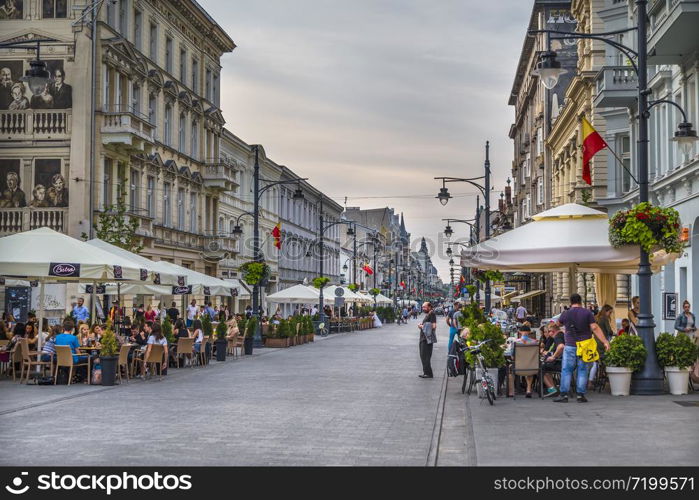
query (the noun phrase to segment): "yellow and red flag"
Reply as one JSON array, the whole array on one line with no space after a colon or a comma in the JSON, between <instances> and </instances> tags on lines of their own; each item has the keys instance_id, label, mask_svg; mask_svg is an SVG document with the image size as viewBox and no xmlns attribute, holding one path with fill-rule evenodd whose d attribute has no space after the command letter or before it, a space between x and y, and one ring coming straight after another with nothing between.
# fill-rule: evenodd
<instances>
[{"instance_id":1,"label":"yellow and red flag","mask_svg":"<svg viewBox=\"0 0 699 500\"><path fill-rule=\"evenodd\" d=\"M582 179L589 185L592 184L590 161L596 153L608 146L607 144L597 131L596 131L585 117L582 117L582 129L583 165Z\"/></svg>"},{"instance_id":2,"label":"yellow and red flag","mask_svg":"<svg viewBox=\"0 0 699 500\"><path fill-rule=\"evenodd\" d=\"M281 249L282 244L281 233L281 223L278 223L273 229L271 233L274 239L274 245L277 249Z\"/></svg>"}]
</instances>

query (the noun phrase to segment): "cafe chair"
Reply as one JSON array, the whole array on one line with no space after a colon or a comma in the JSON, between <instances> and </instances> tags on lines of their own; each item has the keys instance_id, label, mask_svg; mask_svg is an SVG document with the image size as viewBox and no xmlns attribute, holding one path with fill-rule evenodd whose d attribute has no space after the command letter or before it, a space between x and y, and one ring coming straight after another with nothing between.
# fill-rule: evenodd
<instances>
[{"instance_id":1,"label":"cafe chair","mask_svg":"<svg viewBox=\"0 0 699 500\"><path fill-rule=\"evenodd\" d=\"M54 386L57 382L58 369L62 367L69 368L68 385L71 385L73 373L73 368L85 366L88 371L87 375L85 378L85 383L89 384L90 379L89 366L90 365L89 361L74 363L73 355L69 346L62 346L59 345L55 346L56 352L56 364L54 374Z\"/></svg>"},{"instance_id":2,"label":"cafe chair","mask_svg":"<svg viewBox=\"0 0 699 500\"><path fill-rule=\"evenodd\" d=\"M536 376L539 378L532 383L538 384L539 394L541 399L543 396L542 371L538 343L526 344L515 342L513 354L514 360L510 368L510 372L514 377L521 376ZM516 396L516 386L512 394Z\"/></svg>"},{"instance_id":3,"label":"cafe chair","mask_svg":"<svg viewBox=\"0 0 699 500\"><path fill-rule=\"evenodd\" d=\"M176 364L179 369L180 367L180 358L184 356L189 359L190 363L189 367L193 367L194 362L193 357L194 352L193 349L194 342L194 338L179 337L177 342L176 349Z\"/></svg>"},{"instance_id":4,"label":"cafe chair","mask_svg":"<svg viewBox=\"0 0 699 500\"><path fill-rule=\"evenodd\" d=\"M129 361L128 357L131 347L128 345L122 345L120 348L117 369L117 373L119 378L119 382L122 383L122 374L121 372L123 367L126 376L127 384L129 380Z\"/></svg>"},{"instance_id":5,"label":"cafe chair","mask_svg":"<svg viewBox=\"0 0 699 500\"><path fill-rule=\"evenodd\" d=\"M164 346L160 344L151 344L150 352L143 358L136 358L134 362L143 364L150 365L151 373L154 373L156 366L158 369L159 380L162 380L162 373L164 362Z\"/></svg>"},{"instance_id":6,"label":"cafe chair","mask_svg":"<svg viewBox=\"0 0 699 500\"><path fill-rule=\"evenodd\" d=\"M42 371L48 367L50 373L52 373L52 361L45 362L37 359L31 359L37 357L39 353L30 353L27 341L26 339L22 339L18 342L18 346L21 352L22 363L21 368L20 383L22 382L22 378L24 378L25 370L26 368L26 378L25 383L28 383L29 377L32 367L38 366L42 368Z\"/></svg>"},{"instance_id":7,"label":"cafe chair","mask_svg":"<svg viewBox=\"0 0 699 500\"><path fill-rule=\"evenodd\" d=\"M200 345L200 349L198 353L195 352L196 356L197 363L201 366L205 366L208 362L208 358L206 352L207 346L210 342L209 338L204 338Z\"/></svg>"}]
</instances>

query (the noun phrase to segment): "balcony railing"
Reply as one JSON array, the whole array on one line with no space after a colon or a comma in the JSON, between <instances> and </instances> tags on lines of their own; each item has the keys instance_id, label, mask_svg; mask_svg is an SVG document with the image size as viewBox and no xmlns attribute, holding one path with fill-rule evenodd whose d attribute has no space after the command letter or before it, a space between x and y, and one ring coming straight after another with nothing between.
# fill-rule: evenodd
<instances>
[{"instance_id":1,"label":"balcony railing","mask_svg":"<svg viewBox=\"0 0 699 500\"><path fill-rule=\"evenodd\" d=\"M149 122L147 116L127 106L111 106L108 111L102 111L102 123L101 128L102 138L102 142L106 144L113 143L117 143L124 144L138 150L142 150L145 142L149 143L153 143L155 139L155 126Z\"/></svg>"},{"instance_id":2,"label":"balcony railing","mask_svg":"<svg viewBox=\"0 0 699 500\"><path fill-rule=\"evenodd\" d=\"M597 74L596 81L596 96L594 102L595 106L602 108L625 107L633 107L636 101L638 90L638 79L634 69L630 66L606 66Z\"/></svg>"},{"instance_id":3,"label":"balcony railing","mask_svg":"<svg viewBox=\"0 0 699 500\"><path fill-rule=\"evenodd\" d=\"M42 227L47 227L59 232L65 232L67 215L67 208L39 208L25 207L23 208L6 208L0 209L0 236L2 236L35 229Z\"/></svg>"},{"instance_id":4,"label":"balcony railing","mask_svg":"<svg viewBox=\"0 0 699 500\"><path fill-rule=\"evenodd\" d=\"M218 161L207 161L201 171L205 186L214 189L219 189L225 191L231 190L238 186L239 184L236 178L236 172L234 167L230 164Z\"/></svg>"},{"instance_id":5,"label":"balcony railing","mask_svg":"<svg viewBox=\"0 0 699 500\"><path fill-rule=\"evenodd\" d=\"M0 111L0 141L45 140L69 140L71 132L71 110L28 110L6 110Z\"/></svg>"}]
</instances>

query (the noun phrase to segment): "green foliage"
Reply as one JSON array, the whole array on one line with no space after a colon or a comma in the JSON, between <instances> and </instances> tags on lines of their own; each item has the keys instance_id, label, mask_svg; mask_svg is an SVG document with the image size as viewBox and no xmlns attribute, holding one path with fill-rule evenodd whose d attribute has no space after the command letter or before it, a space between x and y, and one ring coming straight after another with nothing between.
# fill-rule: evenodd
<instances>
[{"instance_id":1,"label":"green foliage","mask_svg":"<svg viewBox=\"0 0 699 500\"><path fill-rule=\"evenodd\" d=\"M238 326L240 332L243 333L245 332L246 322L247 324L247 320L244 316L240 321L237 322L237 326Z\"/></svg>"},{"instance_id":2,"label":"green foliage","mask_svg":"<svg viewBox=\"0 0 699 500\"><path fill-rule=\"evenodd\" d=\"M292 333L289 321L285 319L282 319L277 327L276 338L288 338L293 336Z\"/></svg>"},{"instance_id":3,"label":"green foliage","mask_svg":"<svg viewBox=\"0 0 699 500\"><path fill-rule=\"evenodd\" d=\"M467 320L470 331L469 341L474 344L490 339L491 341L482 346L481 351L487 367L498 368L505 365L504 351L502 345L505 340L504 336L500 327L489 322L479 323L472 319ZM475 357L470 353L466 353L466 360L473 366L475 363Z\"/></svg>"},{"instance_id":4,"label":"green foliage","mask_svg":"<svg viewBox=\"0 0 699 500\"><path fill-rule=\"evenodd\" d=\"M310 335L310 334L314 334L314 330L312 320L309 315L304 317L305 329L305 334Z\"/></svg>"},{"instance_id":5,"label":"green foliage","mask_svg":"<svg viewBox=\"0 0 699 500\"><path fill-rule=\"evenodd\" d=\"M347 288L353 292L356 292L359 288L360 287L356 284L354 283L347 285Z\"/></svg>"},{"instance_id":6,"label":"green foliage","mask_svg":"<svg viewBox=\"0 0 699 500\"><path fill-rule=\"evenodd\" d=\"M666 332L659 335L656 341L656 351L659 363L661 367L677 367L681 369L685 369L695 363L699 354L699 348L695 345L690 337L681 333L676 336Z\"/></svg>"},{"instance_id":7,"label":"green foliage","mask_svg":"<svg viewBox=\"0 0 699 500\"><path fill-rule=\"evenodd\" d=\"M616 367L625 367L637 371L643 367L646 357L646 349L641 338L635 335L622 335L612 339L610 350L605 353L605 362L607 366Z\"/></svg>"},{"instance_id":8,"label":"green foliage","mask_svg":"<svg viewBox=\"0 0 699 500\"><path fill-rule=\"evenodd\" d=\"M472 269L471 274L473 278L481 282L494 281L504 281L504 275L500 271L494 270L487 270L487 271L476 269Z\"/></svg>"},{"instance_id":9,"label":"green foliage","mask_svg":"<svg viewBox=\"0 0 699 500\"><path fill-rule=\"evenodd\" d=\"M484 313L481 309L478 304L472 301L471 303L464 306L461 308L462 315L460 319L460 323L462 327L468 326L473 323L478 324L486 322L486 317Z\"/></svg>"},{"instance_id":10,"label":"green foliage","mask_svg":"<svg viewBox=\"0 0 699 500\"><path fill-rule=\"evenodd\" d=\"M326 277L317 277L313 279L312 283L315 288L320 289L326 287L330 280L330 278Z\"/></svg>"},{"instance_id":11,"label":"green foliage","mask_svg":"<svg viewBox=\"0 0 699 500\"><path fill-rule=\"evenodd\" d=\"M637 205L629 210L617 212L609 221L609 241L615 247L626 245L640 245L643 250L650 253L657 248L662 248L668 253L680 253L683 247L680 238L681 226L679 214L675 209L652 206L648 201Z\"/></svg>"},{"instance_id":12,"label":"green foliage","mask_svg":"<svg viewBox=\"0 0 699 500\"><path fill-rule=\"evenodd\" d=\"M128 216L128 208L124 199L120 198L116 204L108 206L104 211L100 212L94 225L95 233L96 237L106 242L135 253L139 253L143 248L143 239L135 233L140 225L140 221L135 217Z\"/></svg>"},{"instance_id":13,"label":"green foliage","mask_svg":"<svg viewBox=\"0 0 699 500\"><path fill-rule=\"evenodd\" d=\"M224 321L219 321L219 323L217 324L215 332L216 332L216 338L219 340L225 340L227 333L227 327Z\"/></svg>"},{"instance_id":14,"label":"green foliage","mask_svg":"<svg viewBox=\"0 0 699 500\"><path fill-rule=\"evenodd\" d=\"M111 322L112 321L108 321L106 328L104 332L100 341L101 347L100 352L100 356L113 356L117 355L119 348L115 333L114 333Z\"/></svg>"},{"instance_id":15,"label":"green foliage","mask_svg":"<svg viewBox=\"0 0 699 500\"><path fill-rule=\"evenodd\" d=\"M373 287L375 288L371 288L368 292L370 295L374 297L380 294L380 290L381 289Z\"/></svg>"},{"instance_id":16,"label":"green foliage","mask_svg":"<svg viewBox=\"0 0 699 500\"><path fill-rule=\"evenodd\" d=\"M173 326L169 316L166 316L162 323L162 330L163 334L169 343L175 343L176 340L173 331Z\"/></svg>"},{"instance_id":17,"label":"green foliage","mask_svg":"<svg viewBox=\"0 0 699 500\"><path fill-rule=\"evenodd\" d=\"M246 338L250 338L254 337L258 324L258 319L254 316L248 320L246 326L246 331L245 336Z\"/></svg>"},{"instance_id":18,"label":"green foliage","mask_svg":"<svg viewBox=\"0 0 699 500\"><path fill-rule=\"evenodd\" d=\"M240 269L244 281L250 285L258 285L268 278L271 272L271 270L269 266L263 262L249 261L241 265Z\"/></svg>"},{"instance_id":19,"label":"green foliage","mask_svg":"<svg viewBox=\"0 0 699 500\"><path fill-rule=\"evenodd\" d=\"M474 285L466 285L466 289L469 295L471 302L474 302L477 290L477 287Z\"/></svg>"},{"instance_id":20,"label":"green foliage","mask_svg":"<svg viewBox=\"0 0 699 500\"><path fill-rule=\"evenodd\" d=\"M213 326L211 322L211 320L208 314L204 314L201 319L202 325L202 330L205 337L211 337L213 333Z\"/></svg>"}]
</instances>

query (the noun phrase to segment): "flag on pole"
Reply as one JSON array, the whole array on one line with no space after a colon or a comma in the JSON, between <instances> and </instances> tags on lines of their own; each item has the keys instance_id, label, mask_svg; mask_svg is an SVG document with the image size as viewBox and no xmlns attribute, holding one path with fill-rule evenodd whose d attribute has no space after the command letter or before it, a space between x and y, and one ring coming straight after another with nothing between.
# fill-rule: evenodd
<instances>
[{"instance_id":1,"label":"flag on pole","mask_svg":"<svg viewBox=\"0 0 699 500\"><path fill-rule=\"evenodd\" d=\"M277 249L281 249L282 242L281 241L281 223L278 223L273 229L271 233L274 239L274 245Z\"/></svg>"},{"instance_id":2,"label":"flag on pole","mask_svg":"<svg viewBox=\"0 0 699 500\"><path fill-rule=\"evenodd\" d=\"M592 126L587 119L583 115L582 120L582 134L583 140L582 144L583 150L583 167L582 178L588 185L592 184L590 161L596 153L608 146L604 140L596 130Z\"/></svg>"},{"instance_id":3,"label":"flag on pole","mask_svg":"<svg viewBox=\"0 0 699 500\"><path fill-rule=\"evenodd\" d=\"M362 268L367 274L367 275L371 275L374 273L373 269L369 264L365 264Z\"/></svg>"},{"instance_id":4,"label":"flag on pole","mask_svg":"<svg viewBox=\"0 0 699 500\"><path fill-rule=\"evenodd\" d=\"M400 287L404 289L406 288L406 285L404 281L401 281L400 283Z\"/></svg>"}]
</instances>

